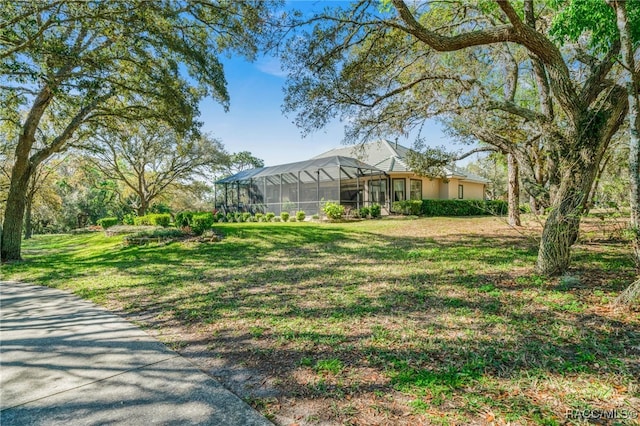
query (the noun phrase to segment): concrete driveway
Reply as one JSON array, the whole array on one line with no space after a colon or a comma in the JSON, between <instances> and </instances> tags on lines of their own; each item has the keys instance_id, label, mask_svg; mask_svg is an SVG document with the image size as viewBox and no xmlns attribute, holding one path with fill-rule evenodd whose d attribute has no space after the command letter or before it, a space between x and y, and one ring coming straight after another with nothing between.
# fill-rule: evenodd
<instances>
[{"instance_id":1,"label":"concrete driveway","mask_svg":"<svg viewBox=\"0 0 640 426\"><path fill-rule=\"evenodd\" d=\"M133 425L146 424L169 425L272 425L269 421L194 365L125 320L93 304L63 291L16 282L0 282L0 425Z\"/></svg>"}]
</instances>

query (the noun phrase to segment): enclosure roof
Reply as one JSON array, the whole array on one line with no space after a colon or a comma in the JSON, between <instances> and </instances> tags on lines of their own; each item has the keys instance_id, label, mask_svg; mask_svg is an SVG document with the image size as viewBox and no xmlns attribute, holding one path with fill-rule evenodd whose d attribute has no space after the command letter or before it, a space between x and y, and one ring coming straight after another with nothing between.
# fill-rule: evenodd
<instances>
[{"instance_id":1,"label":"enclosure roof","mask_svg":"<svg viewBox=\"0 0 640 426\"><path fill-rule=\"evenodd\" d=\"M216 181L216 183L229 183L247 181L250 179L299 172L316 172L322 169L341 167L360 169L360 175L367 175L384 173L384 171L354 158L337 155L319 158L314 158L309 160L285 164L242 171L234 175Z\"/></svg>"}]
</instances>

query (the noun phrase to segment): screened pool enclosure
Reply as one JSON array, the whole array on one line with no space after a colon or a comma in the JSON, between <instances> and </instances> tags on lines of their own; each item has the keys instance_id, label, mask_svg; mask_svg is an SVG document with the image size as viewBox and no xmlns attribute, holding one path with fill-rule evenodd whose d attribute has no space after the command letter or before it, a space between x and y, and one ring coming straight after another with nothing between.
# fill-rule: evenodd
<instances>
[{"instance_id":1,"label":"screened pool enclosure","mask_svg":"<svg viewBox=\"0 0 640 426\"><path fill-rule=\"evenodd\" d=\"M387 177L384 171L353 158L341 156L332 156L270 167L247 170L217 181L216 186L216 207L225 211L270 212L278 214L284 211L293 212L301 210L310 215L319 213L326 202L333 202L341 204L348 208L355 209L374 203L384 204L387 199Z\"/></svg>"}]
</instances>

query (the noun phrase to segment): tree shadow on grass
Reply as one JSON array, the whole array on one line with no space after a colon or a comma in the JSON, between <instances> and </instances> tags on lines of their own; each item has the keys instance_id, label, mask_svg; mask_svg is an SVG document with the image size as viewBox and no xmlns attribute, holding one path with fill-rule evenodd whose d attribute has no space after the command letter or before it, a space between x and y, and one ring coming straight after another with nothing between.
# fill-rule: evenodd
<instances>
[{"instance_id":1,"label":"tree shadow on grass","mask_svg":"<svg viewBox=\"0 0 640 426\"><path fill-rule=\"evenodd\" d=\"M572 388L591 381L604 389L636 383L640 373L637 360L640 335L634 322L622 322L593 310L572 287L563 288L530 273L537 247L521 235L491 238L480 235L450 234L439 238L399 237L326 226L295 227L259 226L249 228L225 228L227 234L222 243L118 248L108 252L72 257L63 253L31 262L53 267L46 279L52 282L77 278L82 273L113 271L132 282L116 288L107 285L95 290L100 297L114 297L128 307L130 313L158 312L157 318L147 320L158 328L177 323L186 329L197 328L203 336L188 343L207 347L195 357L216 358L221 364L212 374L244 364L266 377L279 377L278 396L288 398L337 398L341 395L361 396L376 391L403 392L417 399L438 394L473 418L475 404L533 420L533 413L558 417L557 410L537 399L535 381L559 381ZM335 378L301 365L304 359L339 359L347 367ZM580 396L560 397L560 406L602 403L603 398ZM623 272L632 265L621 254L608 252L600 256L602 262L618 265ZM374 368L386 380L369 382L346 373ZM589 274L591 255L585 254L576 270ZM602 288L617 288L605 279L621 272L613 267L603 279ZM302 370L315 379L302 384L296 377ZM513 396L499 396L501 386L513 391ZM518 262L524 272L512 273L511 266ZM261 395L248 389L244 396ZM480 396L472 402L468 393Z\"/></svg>"}]
</instances>

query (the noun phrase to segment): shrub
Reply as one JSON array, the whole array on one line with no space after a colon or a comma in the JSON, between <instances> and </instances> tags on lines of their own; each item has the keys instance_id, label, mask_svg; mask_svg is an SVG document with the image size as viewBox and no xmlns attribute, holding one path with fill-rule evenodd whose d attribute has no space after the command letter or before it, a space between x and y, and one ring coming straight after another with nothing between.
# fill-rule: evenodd
<instances>
[{"instance_id":1,"label":"shrub","mask_svg":"<svg viewBox=\"0 0 640 426\"><path fill-rule=\"evenodd\" d=\"M170 214L162 213L164 214L150 214L143 216L136 217L134 220L134 224L138 226L144 225L148 225L168 227L170 225L171 219Z\"/></svg>"},{"instance_id":2,"label":"shrub","mask_svg":"<svg viewBox=\"0 0 640 426\"><path fill-rule=\"evenodd\" d=\"M505 201L497 200L493 201L479 200L422 200L422 205L421 214L428 216L464 216L487 215L505 215L509 207Z\"/></svg>"},{"instance_id":3,"label":"shrub","mask_svg":"<svg viewBox=\"0 0 640 426\"><path fill-rule=\"evenodd\" d=\"M297 222L295 215L294 217L290 217L289 220L289 222Z\"/></svg>"},{"instance_id":4,"label":"shrub","mask_svg":"<svg viewBox=\"0 0 640 426\"><path fill-rule=\"evenodd\" d=\"M306 215L304 211L297 211L295 215L297 221L304 221Z\"/></svg>"},{"instance_id":5,"label":"shrub","mask_svg":"<svg viewBox=\"0 0 640 426\"><path fill-rule=\"evenodd\" d=\"M191 228L195 235L201 235L207 230L211 229L215 219L212 213L206 212L204 213L197 213L192 216Z\"/></svg>"},{"instance_id":6,"label":"shrub","mask_svg":"<svg viewBox=\"0 0 640 426\"><path fill-rule=\"evenodd\" d=\"M116 217L106 217L97 220L97 225L101 226L104 230L112 226L114 226L118 224L118 218Z\"/></svg>"},{"instance_id":7,"label":"shrub","mask_svg":"<svg viewBox=\"0 0 640 426\"><path fill-rule=\"evenodd\" d=\"M191 221L193 216L195 213L191 211L183 211L185 212L180 212L176 214L175 219L176 226L181 227L186 227L191 225Z\"/></svg>"},{"instance_id":8,"label":"shrub","mask_svg":"<svg viewBox=\"0 0 640 426\"><path fill-rule=\"evenodd\" d=\"M422 210L422 206L423 204L422 200L407 200L403 201L399 201L393 202L392 207L392 212L405 215L420 215Z\"/></svg>"},{"instance_id":9,"label":"shrub","mask_svg":"<svg viewBox=\"0 0 640 426\"><path fill-rule=\"evenodd\" d=\"M226 221L232 223L234 222L234 214L230 212L226 214Z\"/></svg>"},{"instance_id":10,"label":"shrub","mask_svg":"<svg viewBox=\"0 0 640 426\"><path fill-rule=\"evenodd\" d=\"M151 225L161 226L163 227L167 227L170 225L171 221L171 215L167 213L161 213L157 214L153 214L149 215L151 218Z\"/></svg>"},{"instance_id":11,"label":"shrub","mask_svg":"<svg viewBox=\"0 0 640 426\"><path fill-rule=\"evenodd\" d=\"M275 213L271 212L269 212L265 214L264 218L266 222L272 222L275 217Z\"/></svg>"},{"instance_id":12,"label":"shrub","mask_svg":"<svg viewBox=\"0 0 640 426\"><path fill-rule=\"evenodd\" d=\"M526 213L524 214L532 213L531 208L532 207L528 204L521 204L520 203L519 208L520 213Z\"/></svg>"},{"instance_id":13,"label":"shrub","mask_svg":"<svg viewBox=\"0 0 640 426\"><path fill-rule=\"evenodd\" d=\"M136 216L134 213L128 213L123 216L122 223L125 225L134 225Z\"/></svg>"},{"instance_id":14,"label":"shrub","mask_svg":"<svg viewBox=\"0 0 640 426\"><path fill-rule=\"evenodd\" d=\"M277 216L275 216L272 220L272 221L277 222L281 222L281 218Z\"/></svg>"},{"instance_id":15,"label":"shrub","mask_svg":"<svg viewBox=\"0 0 640 426\"><path fill-rule=\"evenodd\" d=\"M147 215L143 216L138 216L134 218L134 225L137 226L147 226L151 225L149 216Z\"/></svg>"},{"instance_id":16,"label":"shrub","mask_svg":"<svg viewBox=\"0 0 640 426\"><path fill-rule=\"evenodd\" d=\"M369 210L372 218L377 218L381 216L381 206L378 204L372 204Z\"/></svg>"},{"instance_id":17,"label":"shrub","mask_svg":"<svg viewBox=\"0 0 640 426\"><path fill-rule=\"evenodd\" d=\"M370 209L367 207L361 207L358 212L359 216L362 218L366 218L368 217L370 213Z\"/></svg>"},{"instance_id":18,"label":"shrub","mask_svg":"<svg viewBox=\"0 0 640 426\"><path fill-rule=\"evenodd\" d=\"M263 214L261 213L256 213L255 216L255 218L257 222L261 222L263 219Z\"/></svg>"},{"instance_id":19,"label":"shrub","mask_svg":"<svg viewBox=\"0 0 640 426\"><path fill-rule=\"evenodd\" d=\"M245 213L242 213L242 218L244 222L250 222L252 218L252 217L251 213L247 212L243 212Z\"/></svg>"},{"instance_id":20,"label":"shrub","mask_svg":"<svg viewBox=\"0 0 640 426\"><path fill-rule=\"evenodd\" d=\"M333 220L337 220L341 219L344 214L345 210L344 206L332 202L328 202L323 206L323 211L329 219Z\"/></svg>"},{"instance_id":21,"label":"shrub","mask_svg":"<svg viewBox=\"0 0 640 426\"><path fill-rule=\"evenodd\" d=\"M317 220L319 219L319 215L318 214L314 214L313 216L312 214L312 219Z\"/></svg>"},{"instance_id":22,"label":"shrub","mask_svg":"<svg viewBox=\"0 0 640 426\"><path fill-rule=\"evenodd\" d=\"M281 212L280 217L280 218L283 222L287 222L289 220L290 216L291 215L287 212Z\"/></svg>"}]
</instances>

